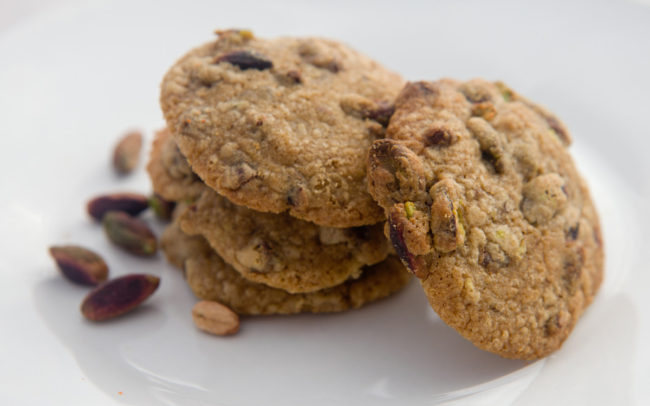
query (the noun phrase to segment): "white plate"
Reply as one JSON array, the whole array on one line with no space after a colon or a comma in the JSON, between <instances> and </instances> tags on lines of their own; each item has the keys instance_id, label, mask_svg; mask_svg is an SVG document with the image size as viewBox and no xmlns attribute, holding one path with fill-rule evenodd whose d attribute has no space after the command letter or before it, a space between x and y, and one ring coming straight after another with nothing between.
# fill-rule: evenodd
<instances>
[{"instance_id":1,"label":"white plate","mask_svg":"<svg viewBox=\"0 0 650 406\"><path fill-rule=\"evenodd\" d=\"M0 404L18 404L251 405L410 404L634 404L649 399L650 357L648 235L650 112L650 7L624 2L509 2L368 2L332 1L320 5L302 1L169 3L132 1L96 1L62 8L8 30L0 39L1 246L0 251ZM123 180L111 174L107 157L117 135L131 126L143 127L149 135L163 124L157 101L159 81L169 65L188 48L211 39L213 28L252 27L261 36L318 34L344 40L414 80L446 76L500 79L559 114L573 131L576 161L592 187L603 223L607 250L607 274L602 290L562 349L548 359L531 364L503 359L475 348L436 318L416 283L395 297L353 312L338 315L246 318L239 336L218 339L196 331L188 314L195 301L179 274L161 259L147 260L127 257L106 242L99 227L84 216L84 201L98 193L123 189L147 192L150 187L141 166L137 175ZM163 277L159 291L136 314L101 325L84 322L77 308L87 290L60 279L46 249L50 244L78 242L104 253L114 275L146 271Z\"/></svg>"}]
</instances>

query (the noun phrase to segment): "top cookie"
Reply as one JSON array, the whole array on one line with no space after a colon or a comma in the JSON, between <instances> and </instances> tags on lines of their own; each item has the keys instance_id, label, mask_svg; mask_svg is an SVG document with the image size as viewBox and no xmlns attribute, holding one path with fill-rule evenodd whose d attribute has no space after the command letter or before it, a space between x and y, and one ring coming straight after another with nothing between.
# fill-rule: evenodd
<instances>
[{"instance_id":1,"label":"top cookie","mask_svg":"<svg viewBox=\"0 0 650 406\"><path fill-rule=\"evenodd\" d=\"M602 278L603 254L599 222L586 185L579 175L566 148L570 142L567 130L552 114L521 97L502 84L475 80L463 83L451 80L409 83L397 99L385 140L375 141L369 155L369 190L387 213L390 239L404 263L419 277L431 304L441 318L480 348L511 358L533 359L545 356L559 347L597 291Z\"/></svg>"},{"instance_id":2,"label":"top cookie","mask_svg":"<svg viewBox=\"0 0 650 406\"><path fill-rule=\"evenodd\" d=\"M260 211L279 213L288 210L292 216L326 226L347 227L374 224L382 219L382 212L367 192L365 160L368 148L375 139L383 137L384 128L392 111L392 102L404 83L400 76L387 70L371 59L339 43L322 39L281 38L268 40L253 38L249 31L221 31L217 40L190 51L171 68L162 82L161 104L167 123L181 150L195 172L212 188L235 203Z\"/></svg>"}]
</instances>

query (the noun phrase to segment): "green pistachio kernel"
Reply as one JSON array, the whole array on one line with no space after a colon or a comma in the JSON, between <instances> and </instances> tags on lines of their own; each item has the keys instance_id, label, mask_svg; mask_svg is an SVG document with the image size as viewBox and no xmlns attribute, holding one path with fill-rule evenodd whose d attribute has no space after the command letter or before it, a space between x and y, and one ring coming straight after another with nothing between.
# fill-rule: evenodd
<instances>
[{"instance_id":1,"label":"green pistachio kernel","mask_svg":"<svg viewBox=\"0 0 650 406\"><path fill-rule=\"evenodd\" d=\"M500 91L504 100L508 102L512 101L514 97L512 90L511 90L502 82L496 82L495 84Z\"/></svg>"},{"instance_id":2,"label":"green pistachio kernel","mask_svg":"<svg viewBox=\"0 0 650 406\"><path fill-rule=\"evenodd\" d=\"M404 203L404 206L406 214L407 219L411 219L414 215L415 211L415 206L413 202L408 201Z\"/></svg>"}]
</instances>

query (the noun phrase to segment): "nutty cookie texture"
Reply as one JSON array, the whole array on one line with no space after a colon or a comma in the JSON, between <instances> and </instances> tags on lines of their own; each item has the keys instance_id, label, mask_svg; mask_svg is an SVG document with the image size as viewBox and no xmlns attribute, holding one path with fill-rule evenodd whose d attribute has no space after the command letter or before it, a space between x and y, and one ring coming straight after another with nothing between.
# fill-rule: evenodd
<instances>
[{"instance_id":1,"label":"nutty cookie texture","mask_svg":"<svg viewBox=\"0 0 650 406\"><path fill-rule=\"evenodd\" d=\"M560 347L598 290L603 274L603 245L598 218L586 185L578 173L567 150L570 138L563 124L550 113L520 96L503 84L476 80L466 82L442 81L408 83L397 99L385 140L377 140L370 150L368 164L369 190L386 212L388 220L386 232L403 263L419 278L432 306L442 319L479 347L508 358L533 359L544 357Z\"/></svg>"},{"instance_id":2,"label":"nutty cookie texture","mask_svg":"<svg viewBox=\"0 0 650 406\"><path fill-rule=\"evenodd\" d=\"M339 43L325 39L299 38L257 39L248 31L229 30L220 32L217 40L190 51L171 68L163 80L161 88L161 104L167 123L181 150L193 169L207 185L233 202L260 211L278 213L286 211L298 218L331 227L349 227L374 224L382 220L382 212L367 192L365 159L368 149L374 140L383 137L392 110L392 102L404 84L402 78L369 58Z\"/></svg>"},{"instance_id":3,"label":"nutty cookie texture","mask_svg":"<svg viewBox=\"0 0 650 406\"><path fill-rule=\"evenodd\" d=\"M226 305L239 314L255 315L335 312L358 308L370 302L381 299L401 290L408 283L410 276L398 259L392 256L377 264L364 268L361 278L349 280L339 285L326 289L308 293L291 293L250 281L243 277L212 250L204 238L197 236L189 236L183 233L176 220L165 230L161 239L162 248L170 262L183 270L188 284L196 296L201 299L217 301Z\"/></svg>"},{"instance_id":4,"label":"nutty cookie texture","mask_svg":"<svg viewBox=\"0 0 650 406\"><path fill-rule=\"evenodd\" d=\"M200 198L181 215L180 222L183 231L191 235L201 234L222 258L240 272L246 279L295 293L315 291L343 283L346 279L359 277L363 266L378 263L388 256L390 245L382 233L382 224L343 229L320 226L293 217L287 214L262 213L232 203L207 187Z\"/></svg>"},{"instance_id":5,"label":"nutty cookie texture","mask_svg":"<svg viewBox=\"0 0 650 406\"><path fill-rule=\"evenodd\" d=\"M173 139L169 130L166 128L157 132L154 139L147 168L153 187L154 192L167 200L176 202L196 199L202 192L206 188L204 184L192 170L186 159L180 152Z\"/></svg>"},{"instance_id":6,"label":"nutty cookie texture","mask_svg":"<svg viewBox=\"0 0 650 406\"><path fill-rule=\"evenodd\" d=\"M287 214L264 213L233 204L210 189L191 173L191 169L183 170L187 164L175 145L173 139L163 133L158 133L149 165L154 191L168 199L175 198L183 203L195 202L182 216L183 227L190 235L202 234L224 259L248 279L295 293L317 290L339 284L349 278L358 277L363 266L375 264L385 259L389 253L390 245L381 231L381 225L365 226L344 229L321 226L295 218ZM163 160L165 150L169 150L176 158L168 160ZM177 172L182 175L176 178L172 175Z\"/></svg>"}]
</instances>

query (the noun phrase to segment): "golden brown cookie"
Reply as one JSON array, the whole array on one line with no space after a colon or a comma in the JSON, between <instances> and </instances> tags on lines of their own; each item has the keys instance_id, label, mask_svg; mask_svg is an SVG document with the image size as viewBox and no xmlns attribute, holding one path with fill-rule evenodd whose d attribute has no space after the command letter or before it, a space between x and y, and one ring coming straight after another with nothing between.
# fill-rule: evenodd
<instances>
[{"instance_id":1,"label":"golden brown cookie","mask_svg":"<svg viewBox=\"0 0 650 406\"><path fill-rule=\"evenodd\" d=\"M172 197L196 200L197 191L205 193L184 216L183 227L189 234L202 234L227 262L232 265L248 279L295 293L318 290L336 285L351 277L357 277L364 265L372 265L385 259L391 246L381 232L382 224L343 229L320 226L282 214L263 213L233 204L204 185L199 179L178 170L186 164L180 152L176 149L172 138L162 132L157 135L149 164L154 190L168 199ZM161 152L166 150L179 157L165 161ZM182 173L182 177L173 178L172 173Z\"/></svg>"},{"instance_id":2,"label":"golden brown cookie","mask_svg":"<svg viewBox=\"0 0 650 406\"><path fill-rule=\"evenodd\" d=\"M579 175L567 150L570 140L567 130L553 115L523 98L502 84L476 80L466 82L442 81L409 83L400 94L385 139L374 142L369 155L369 191L386 211L391 242L403 261L419 278L433 308L443 320L480 348L511 358L534 359L545 356L559 348L598 290L603 274L603 246L598 217L585 183Z\"/></svg>"},{"instance_id":3,"label":"golden brown cookie","mask_svg":"<svg viewBox=\"0 0 650 406\"><path fill-rule=\"evenodd\" d=\"M219 38L189 52L170 69L162 83L161 104L168 126L192 168L208 186L235 203L260 211L278 213L286 211L298 218L331 227L348 227L374 224L382 220L382 212L367 192L365 160L368 148L375 139L382 137L392 110L392 102L404 83L400 76L384 68L376 62L342 44L330 40L309 38L280 38L267 40L254 38L250 32L231 30L219 33Z\"/></svg>"},{"instance_id":4,"label":"golden brown cookie","mask_svg":"<svg viewBox=\"0 0 650 406\"><path fill-rule=\"evenodd\" d=\"M192 172L191 168L184 157L178 149L168 129L164 128L156 133L153 143L147 168L152 184L154 192L167 200L175 202L189 200L195 200L205 188L205 186L198 176Z\"/></svg>"},{"instance_id":5,"label":"golden brown cookie","mask_svg":"<svg viewBox=\"0 0 650 406\"><path fill-rule=\"evenodd\" d=\"M359 277L363 266L375 264L385 259L389 253L390 245L383 234L383 224L342 229L320 226L293 217L287 214L262 213L232 203L207 187L201 197L182 214L180 220L183 231L191 235L201 234L225 261L230 264L249 280L295 293L315 291L343 283L346 279Z\"/></svg>"},{"instance_id":6,"label":"golden brown cookie","mask_svg":"<svg viewBox=\"0 0 650 406\"><path fill-rule=\"evenodd\" d=\"M378 264L365 268L360 278L348 281L334 287L309 293L292 294L285 291L247 280L220 258L201 236L188 236L182 232L177 222L173 222L165 231L161 239L161 245L168 259L175 265L183 268L187 282L197 297L204 300L213 300L225 304L238 313L251 315L335 312L357 308L368 303L385 297L402 289L409 280L409 275L397 258L392 256Z\"/></svg>"}]
</instances>

